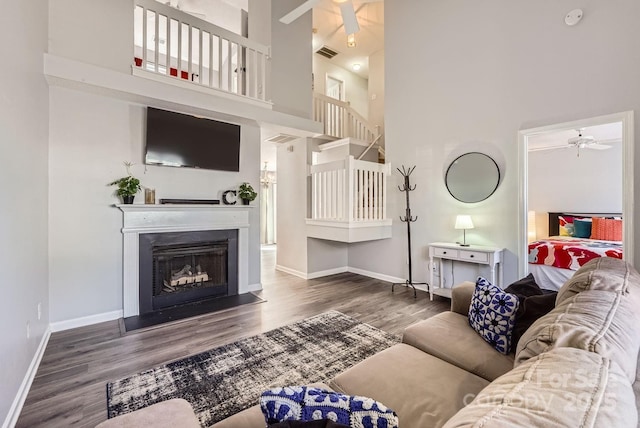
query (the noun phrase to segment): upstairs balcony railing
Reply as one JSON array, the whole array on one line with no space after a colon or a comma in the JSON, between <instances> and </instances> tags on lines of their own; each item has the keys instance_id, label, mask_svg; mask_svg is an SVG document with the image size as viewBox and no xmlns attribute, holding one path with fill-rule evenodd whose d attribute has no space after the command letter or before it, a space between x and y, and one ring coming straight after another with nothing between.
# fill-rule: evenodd
<instances>
[{"instance_id":1,"label":"upstairs balcony railing","mask_svg":"<svg viewBox=\"0 0 640 428\"><path fill-rule=\"evenodd\" d=\"M318 93L314 93L314 120L324 124L324 134L333 137L341 139L350 137L369 142L374 141L379 135L379 130L373 126L363 117L354 110L348 102L338 100L334 98Z\"/></svg>"},{"instance_id":2,"label":"upstairs balcony railing","mask_svg":"<svg viewBox=\"0 0 640 428\"><path fill-rule=\"evenodd\" d=\"M189 14L154 0L135 0L134 23L134 65L137 69L190 82L194 84L261 101L266 101L266 70L270 55L270 48Z\"/></svg>"},{"instance_id":3,"label":"upstairs balcony railing","mask_svg":"<svg viewBox=\"0 0 640 428\"><path fill-rule=\"evenodd\" d=\"M373 222L386 220L386 202L387 196L386 185L390 165L358 160L350 155L347 159L310 166L312 200L311 209L311 220L320 220L352 223L357 222Z\"/></svg>"}]
</instances>

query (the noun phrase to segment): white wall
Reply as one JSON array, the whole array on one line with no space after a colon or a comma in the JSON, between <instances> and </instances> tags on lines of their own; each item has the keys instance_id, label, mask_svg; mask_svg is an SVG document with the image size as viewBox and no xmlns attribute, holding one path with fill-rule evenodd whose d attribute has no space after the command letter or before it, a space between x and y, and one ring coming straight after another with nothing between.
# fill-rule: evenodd
<instances>
[{"instance_id":1,"label":"white wall","mask_svg":"<svg viewBox=\"0 0 640 428\"><path fill-rule=\"evenodd\" d=\"M306 232L307 202L307 166L308 160L307 139L300 139L286 144L279 144L277 148L278 184L277 200L276 205L278 209L276 223L278 249L276 262L277 266L293 271L299 274L307 274L307 241Z\"/></svg>"},{"instance_id":2,"label":"white wall","mask_svg":"<svg viewBox=\"0 0 640 428\"><path fill-rule=\"evenodd\" d=\"M630 110L640 110L640 60L636 52L640 51L639 1L621 0L614 4L593 0L558 2L544 2L487 0L483 1L462 0L453 2L389 2L385 4L385 112L387 159L395 166L418 165L411 179L418 187L411 195L412 212L420 218L412 226L414 277L427 278L426 255L428 242L455 241L459 235L452 225L456 214L471 214L477 228L467 233L467 242L506 247L505 278L509 282L518 276L518 130ZM466 151L479 151L493 154L501 164L502 181L494 196L477 204L461 204L448 194L443 181L444 171L454 155ZM389 182L390 201L389 214L394 220L393 239L354 246L349 255L350 266L397 276L405 276L405 226L395 219L404 211L404 202L395 185L400 181L396 174ZM583 21L574 27L565 26L563 16L574 7L581 7L585 13ZM629 220L637 222L640 217L640 196L636 194L636 217ZM640 152L636 151L635 165L639 165ZM636 147L640 142L640 133L636 131ZM635 238L635 245L640 249L640 239Z\"/></svg>"},{"instance_id":3,"label":"white wall","mask_svg":"<svg viewBox=\"0 0 640 428\"><path fill-rule=\"evenodd\" d=\"M54 0L48 2L50 10L49 19L49 53L114 70L130 73L131 66L134 54L133 45L133 16L134 4L133 0L88 0L84 1L70 0Z\"/></svg>"},{"instance_id":4,"label":"white wall","mask_svg":"<svg viewBox=\"0 0 640 428\"><path fill-rule=\"evenodd\" d=\"M344 68L332 63L327 59L319 55L314 54L313 59L314 91L321 94L326 95L326 83L327 75L344 82L345 94L345 100L351 103L352 108L366 119L369 119L368 84L367 80Z\"/></svg>"},{"instance_id":5,"label":"white wall","mask_svg":"<svg viewBox=\"0 0 640 428\"><path fill-rule=\"evenodd\" d=\"M582 149L578 158L576 149L565 149L530 152L529 157L528 197L529 209L538 212L572 212L595 213L622 213L622 144L615 142L609 150L596 150Z\"/></svg>"},{"instance_id":6,"label":"white wall","mask_svg":"<svg viewBox=\"0 0 640 428\"><path fill-rule=\"evenodd\" d=\"M0 191L3 201L0 211L0 270L2 274L3 307L0 313L0 322L3 326L0 343L0 425L4 421L10 426L7 417L25 375L46 330L49 321L48 264L47 256L48 238L47 214L48 166L48 87L42 74L44 53L47 47L47 2L3 2L3 12L0 17L1 34L4 41L0 46L0 55L4 58L0 73L1 90L0 103L0 157L2 164L0 171ZM38 321L37 304L41 302L42 316ZM27 324L30 323L30 338L26 338Z\"/></svg>"},{"instance_id":7,"label":"white wall","mask_svg":"<svg viewBox=\"0 0 640 428\"><path fill-rule=\"evenodd\" d=\"M306 118L311 118L312 112L312 49L312 34L311 30L312 22L311 11L289 24L283 24L278 20L283 16L302 3L302 0L270 0L272 5L271 12L271 79L271 99L274 104L274 110Z\"/></svg>"},{"instance_id":8,"label":"white wall","mask_svg":"<svg viewBox=\"0 0 640 428\"><path fill-rule=\"evenodd\" d=\"M368 91L369 120L371 124L380 126L380 130L384 135L384 117L385 95L384 78L385 80L385 58L384 49L369 56L369 68Z\"/></svg>"},{"instance_id":9,"label":"white wall","mask_svg":"<svg viewBox=\"0 0 640 428\"><path fill-rule=\"evenodd\" d=\"M156 188L156 198L220 198L222 191L237 187L242 181L249 181L259 190L260 149L259 129L256 125L242 124L241 137L240 173L151 166L143 167L143 145L145 130L144 107L105 97L53 86L50 91L50 264L51 321L59 321L122 310L122 212L111 205L119 202L108 183L126 174L122 161L128 160L136 163L131 172L140 179L142 185ZM258 284L260 280L259 229L259 199L254 202L256 208L250 211L250 224L249 284ZM136 195L136 202L143 203L143 194Z\"/></svg>"},{"instance_id":10,"label":"white wall","mask_svg":"<svg viewBox=\"0 0 640 428\"><path fill-rule=\"evenodd\" d=\"M340 242L319 239L307 238L308 264L308 274L312 275L315 273L325 273L342 269L346 270L348 266L348 244Z\"/></svg>"},{"instance_id":11,"label":"white wall","mask_svg":"<svg viewBox=\"0 0 640 428\"><path fill-rule=\"evenodd\" d=\"M271 0L248 0L248 38L256 41L267 46L271 46L271 23L272 19L271 12ZM266 62L266 81L271 82L271 61ZM272 100L272 91L271 85L266 85L265 100Z\"/></svg>"}]
</instances>

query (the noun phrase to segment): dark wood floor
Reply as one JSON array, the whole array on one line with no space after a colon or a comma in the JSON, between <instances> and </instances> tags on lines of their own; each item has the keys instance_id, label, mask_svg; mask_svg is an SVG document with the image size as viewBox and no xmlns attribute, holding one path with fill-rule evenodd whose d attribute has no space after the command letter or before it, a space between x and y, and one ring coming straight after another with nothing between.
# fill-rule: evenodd
<instances>
[{"instance_id":1,"label":"dark wood floor","mask_svg":"<svg viewBox=\"0 0 640 428\"><path fill-rule=\"evenodd\" d=\"M256 334L332 309L337 310L389 332L399 333L408 325L448 309L450 301L442 299L430 303L427 293L418 291L418 298L414 300L412 291L399 286L392 295L390 283L348 273L312 280L304 280L275 270L275 250L266 248L262 254L262 282L264 290L257 294L268 301L262 303L246 305L190 319L123 334L118 320L52 334L16 427L92 427L106 419L106 382L119 378Z\"/></svg>"}]
</instances>

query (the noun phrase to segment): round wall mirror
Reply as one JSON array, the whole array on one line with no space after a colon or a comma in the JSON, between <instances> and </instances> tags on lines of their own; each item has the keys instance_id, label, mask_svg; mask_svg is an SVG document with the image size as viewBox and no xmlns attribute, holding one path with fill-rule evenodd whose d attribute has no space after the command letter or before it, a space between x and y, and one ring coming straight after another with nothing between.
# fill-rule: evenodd
<instances>
[{"instance_id":1,"label":"round wall mirror","mask_svg":"<svg viewBox=\"0 0 640 428\"><path fill-rule=\"evenodd\" d=\"M462 202L469 203L473 203L483 201L492 195L498 187L500 179L500 173L499 168L495 161L490 157L482 153L474 152L470 152L462 155L455 159L448 167L445 177L446 186L450 194L456 199Z\"/></svg>"}]
</instances>

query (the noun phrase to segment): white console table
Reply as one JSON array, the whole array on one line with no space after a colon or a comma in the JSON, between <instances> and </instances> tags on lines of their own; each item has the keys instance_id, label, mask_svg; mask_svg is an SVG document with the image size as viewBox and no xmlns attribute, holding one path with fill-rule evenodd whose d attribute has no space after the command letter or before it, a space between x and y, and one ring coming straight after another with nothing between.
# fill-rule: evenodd
<instances>
[{"instance_id":1,"label":"white console table","mask_svg":"<svg viewBox=\"0 0 640 428\"><path fill-rule=\"evenodd\" d=\"M429 244L430 274L429 292L431 301L435 295L451 298L451 288L445 288L443 282L443 260L459 261L490 266L491 272L491 280L492 284L501 285L503 277L503 256L504 248L499 248L473 245L467 246L463 246L453 243L445 243L440 242ZM436 260L439 264L439 285L435 287L434 278L434 272L433 267ZM498 269L498 281L496 281L496 266Z\"/></svg>"}]
</instances>

